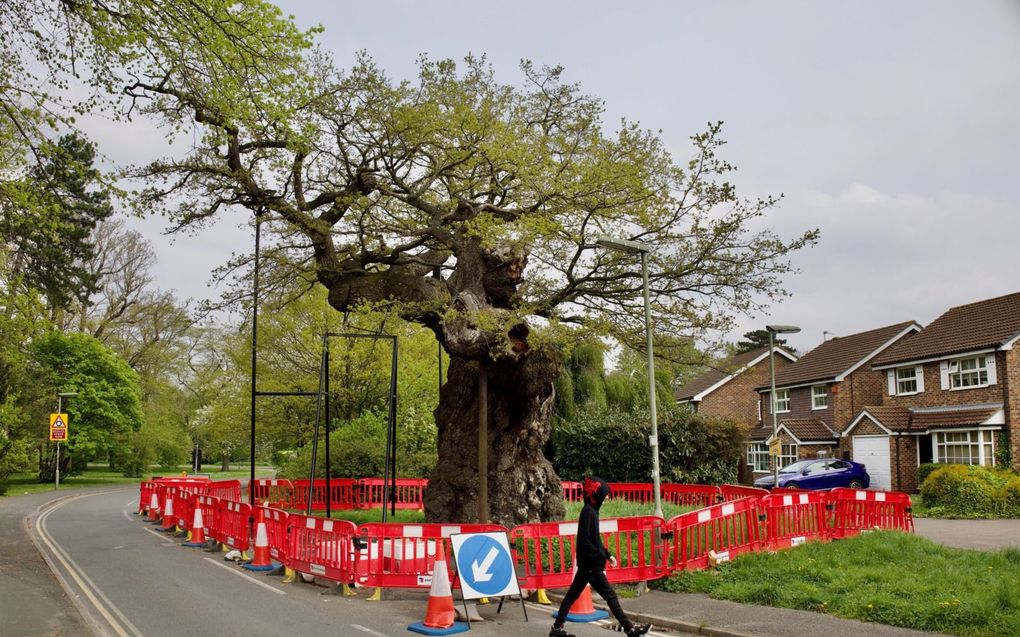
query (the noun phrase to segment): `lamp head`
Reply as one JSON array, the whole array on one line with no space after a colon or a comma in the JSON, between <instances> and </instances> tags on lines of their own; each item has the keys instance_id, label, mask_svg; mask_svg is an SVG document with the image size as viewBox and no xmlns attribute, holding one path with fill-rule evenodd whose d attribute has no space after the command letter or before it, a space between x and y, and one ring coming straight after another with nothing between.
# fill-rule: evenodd
<instances>
[{"instance_id":1,"label":"lamp head","mask_svg":"<svg viewBox=\"0 0 1020 637\"><path fill-rule=\"evenodd\" d=\"M782 334L797 333L801 331L800 327L789 325L767 325L766 328L768 331L777 334Z\"/></svg>"},{"instance_id":2,"label":"lamp head","mask_svg":"<svg viewBox=\"0 0 1020 637\"><path fill-rule=\"evenodd\" d=\"M630 253L645 253L650 252L651 248L646 243L622 239L617 239L603 236L597 239L596 244L601 247L614 250Z\"/></svg>"}]
</instances>

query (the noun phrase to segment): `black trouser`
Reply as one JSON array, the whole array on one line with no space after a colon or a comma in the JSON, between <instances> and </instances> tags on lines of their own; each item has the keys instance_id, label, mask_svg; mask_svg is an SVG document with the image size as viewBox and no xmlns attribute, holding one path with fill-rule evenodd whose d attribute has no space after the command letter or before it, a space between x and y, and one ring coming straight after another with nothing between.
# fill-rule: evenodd
<instances>
[{"instance_id":1,"label":"black trouser","mask_svg":"<svg viewBox=\"0 0 1020 637\"><path fill-rule=\"evenodd\" d=\"M615 618L626 630L632 625L621 607L617 596L601 567L597 567L585 565L578 565L578 569L569 589L561 603L554 625L562 627L570 608L580 595L588 584L605 600Z\"/></svg>"}]
</instances>

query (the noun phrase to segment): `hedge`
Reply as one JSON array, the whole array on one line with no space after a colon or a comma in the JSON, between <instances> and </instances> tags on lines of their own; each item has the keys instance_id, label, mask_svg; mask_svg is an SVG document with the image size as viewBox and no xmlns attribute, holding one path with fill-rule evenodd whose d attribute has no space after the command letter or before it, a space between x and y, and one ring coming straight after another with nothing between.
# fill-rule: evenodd
<instances>
[{"instance_id":1,"label":"hedge","mask_svg":"<svg viewBox=\"0 0 1020 637\"><path fill-rule=\"evenodd\" d=\"M975 518L992 517L1020 517L1020 475L1010 469L995 469L972 465L953 465L943 465L932 472L922 484L920 490L930 514L934 516Z\"/></svg>"}]
</instances>

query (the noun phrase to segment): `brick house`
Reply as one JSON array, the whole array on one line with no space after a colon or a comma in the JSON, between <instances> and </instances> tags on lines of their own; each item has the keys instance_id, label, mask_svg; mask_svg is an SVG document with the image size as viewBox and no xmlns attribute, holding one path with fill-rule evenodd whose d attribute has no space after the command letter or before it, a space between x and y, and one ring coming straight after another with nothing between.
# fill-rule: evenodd
<instances>
[{"instance_id":1,"label":"brick house","mask_svg":"<svg viewBox=\"0 0 1020 637\"><path fill-rule=\"evenodd\" d=\"M688 405L692 412L714 417L728 418L744 424L749 431L758 427L761 419L760 404L755 388L770 381L769 347L764 347L733 356L723 361L677 390L675 395L678 403ZM798 359L794 354L778 346L773 348L775 369L777 374ZM738 481L750 483L751 474L746 466L740 465L738 473Z\"/></svg>"},{"instance_id":2,"label":"brick house","mask_svg":"<svg viewBox=\"0 0 1020 637\"><path fill-rule=\"evenodd\" d=\"M951 308L917 334L902 341L875 358L870 367L885 378L880 399L861 408L843 434L842 448L867 465L870 475L888 473L891 488L904 491L918 490L917 466L927 462L996 465L1008 446L1014 468L1020 468L1020 347L1014 347L1020 339L1020 293Z\"/></svg>"},{"instance_id":3,"label":"brick house","mask_svg":"<svg viewBox=\"0 0 1020 637\"><path fill-rule=\"evenodd\" d=\"M765 347L733 356L721 362L708 371L692 380L675 392L676 400L681 404L687 404L693 412L711 416L729 418L745 424L750 428L757 427L760 421L759 402L755 391L756 387L769 381L769 349ZM777 374L798 359L795 355L780 347L774 347Z\"/></svg>"},{"instance_id":4,"label":"brick house","mask_svg":"<svg viewBox=\"0 0 1020 637\"><path fill-rule=\"evenodd\" d=\"M776 374L777 431L782 441L781 467L799 459L840 455L841 433L853 420L864 406L878 403L884 389L886 374L871 368L871 362L907 337L920 331L921 326L912 320L847 336L827 340ZM772 471L766 441L772 434L770 387L767 380L757 388L762 407L759 425L752 430L747 450L747 464L755 479Z\"/></svg>"}]
</instances>

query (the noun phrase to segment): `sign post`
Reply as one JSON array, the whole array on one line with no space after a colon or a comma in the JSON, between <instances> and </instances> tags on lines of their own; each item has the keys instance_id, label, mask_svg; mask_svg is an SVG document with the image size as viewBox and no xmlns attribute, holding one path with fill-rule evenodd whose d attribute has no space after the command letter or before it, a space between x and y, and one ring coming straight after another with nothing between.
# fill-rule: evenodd
<instances>
[{"instance_id":1,"label":"sign post","mask_svg":"<svg viewBox=\"0 0 1020 637\"><path fill-rule=\"evenodd\" d=\"M502 531L495 532L451 534L450 538L453 549L456 568L460 582L463 601L491 597L519 596L526 621L527 614L517 578L506 532Z\"/></svg>"},{"instance_id":2,"label":"sign post","mask_svg":"<svg viewBox=\"0 0 1020 637\"><path fill-rule=\"evenodd\" d=\"M62 405L58 405L58 413L50 413L50 419L49 440L57 442L55 470L55 490L59 487L60 470L59 466L60 454L60 443L68 439L68 415L65 413L59 413Z\"/></svg>"}]
</instances>

